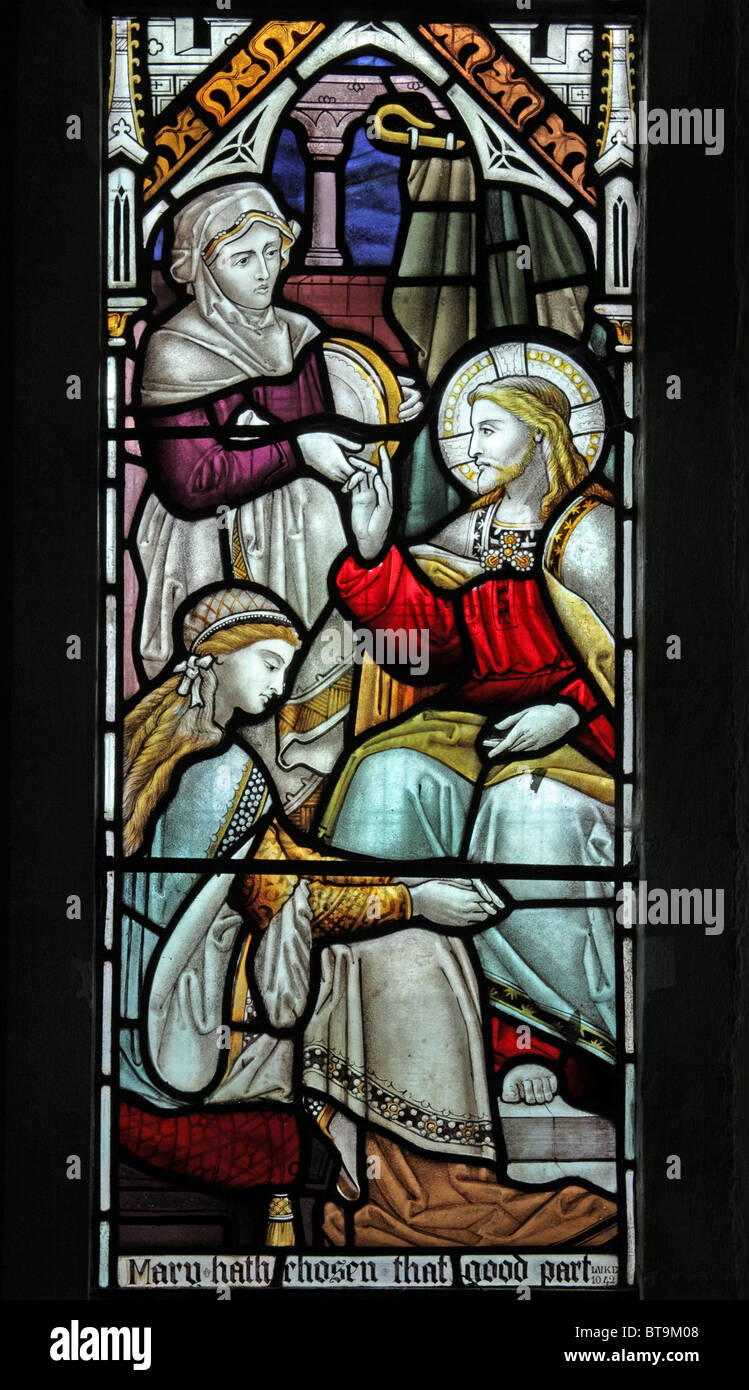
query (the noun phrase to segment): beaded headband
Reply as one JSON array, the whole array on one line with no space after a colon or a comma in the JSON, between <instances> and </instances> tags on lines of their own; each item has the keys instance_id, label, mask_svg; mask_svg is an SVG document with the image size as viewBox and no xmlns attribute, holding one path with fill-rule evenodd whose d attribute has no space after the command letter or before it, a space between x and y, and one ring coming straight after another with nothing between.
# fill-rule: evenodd
<instances>
[{"instance_id":1,"label":"beaded headband","mask_svg":"<svg viewBox=\"0 0 749 1390\"><path fill-rule=\"evenodd\" d=\"M219 629L240 623L270 622L279 625L293 628L293 623L284 615L278 611L262 610L251 610L240 613L236 613L223 618L213 623L195 638L191 647L191 651L195 651L204 640Z\"/></svg>"}]
</instances>

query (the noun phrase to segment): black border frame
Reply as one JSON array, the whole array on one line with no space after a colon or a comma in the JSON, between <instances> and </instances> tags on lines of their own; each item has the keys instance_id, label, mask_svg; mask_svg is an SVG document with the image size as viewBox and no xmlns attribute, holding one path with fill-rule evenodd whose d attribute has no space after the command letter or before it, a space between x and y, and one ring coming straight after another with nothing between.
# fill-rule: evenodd
<instances>
[{"instance_id":1,"label":"black border frame","mask_svg":"<svg viewBox=\"0 0 749 1390\"><path fill-rule=\"evenodd\" d=\"M747 116L745 72L749 23L740 0L649 0L646 62L650 105L725 107L727 144L721 158L708 159L700 148L650 147L647 153L641 420L652 481L637 500L641 518L641 612L643 875L653 886L724 886L728 907L723 937L705 937L695 928L647 928L639 948L642 1066L639 1117L643 1299L733 1301L748 1294L743 1218L749 1196L747 1153L746 849L747 797L744 699L749 618L743 523L749 501L741 448L746 432L746 172L738 159ZM97 637L98 383L100 371L98 130L100 54L96 4L37 0L16 15L15 239L13 512L12 837L9 846L10 917L5 949L5 1298L76 1301L88 1297L94 1159L91 1112L98 1002L93 967ZM602 0L597 13L608 20L636 12L638 5ZM65 377L75 371L85 383L80 403L65 399ZM73 111L83 117L83 140L65 140L65 117ZM666 401L665 378L672 371L682 375L683 400ZM83 660L66 661L65 638L72 632L82 637ZM682 1181L665 1179L665 1158L675 1151L682 1157ZM666 661L665 640L674 631L682 638L682 661ZM81 921L66 920L66 898L74 892L82 897ZM81 1156L83 1181L65 1179L66 1156ZM552 17L559 5L535 0L532 13ZM490 9L527 14L504 0ZM206 6L186 3L178 8L199 14ZM131 14L153 8L134 2Z\"/></svg>"}]
</instances>

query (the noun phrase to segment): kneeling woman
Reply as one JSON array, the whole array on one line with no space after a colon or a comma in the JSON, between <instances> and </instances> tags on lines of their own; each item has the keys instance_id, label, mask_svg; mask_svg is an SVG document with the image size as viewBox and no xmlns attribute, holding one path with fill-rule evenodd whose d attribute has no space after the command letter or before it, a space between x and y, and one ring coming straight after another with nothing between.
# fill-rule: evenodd
<instances>
[{"instance_id":1,"label":"kneeling woman","mask_svg":"<svg viewBox=\"0 0 749 1390\"><path fill-rule=\"evenodd\" d=\"M227 902L234 875L207 876L187 868L177 871L128 873L123 884L120 1067L120 1138L126 1156L227 1192L274 1186L283 1193L267 1233L271 1243L289 1241L291 1209L286 1191L297 1175L300 1148L297 1120L290 1107L291 1040L263 1032L227 1030L228 1051L220 1030L234 1012L235 998L226 999L226 983L232 973L244 978L243 1028L250 1022L246 927ZM267 809L270 793L262 770L228 732L235 712L258 717L280 696L301 643L294 621L266 593L240 587L211 590L189 601L180 633L188 656L126 715L124 730L124 852L147 859L209 859L246 853ZM277 1024L294 1022L294 1006L305 1007L308 973L309 915L300 893L293 928L283 939L288 946L286 974L296 987L293 998L265 998L266 1012ZM171 968L180 990L165 990L165 970ZM245 1085L236 1092L236 1065L241 1059Z\"/></svg>"},{"instance_id":2,"label":"kneeling woman","mask_svg":"<svg viewBox=\"0 0 749 1390\"><path fill-rule=\"evenodd\" d=\"M271 1195L268 1243L289 1243L292 1238L289 1190L299 1178L301 1096L294 1084L303 1037L311 1113L348 1160L338 1191L354 1198L358 1190L355 1157L348 1157L352 1121L384 1137L367 1137L367 1152L379 1152L383 1180L369 1184L369 1203L357 1212L357 1244L387 1244L396 1225L399 1243L422 1243L427 1232L454 1243L503 1243L544 1244L561 1223L575 1237L612 1219L611 1203L580 1188L533 1194L502 1186L494 1175L496 1121L488 1088L481 1011L470 959L454 932L479 930L496 911L476 882L412 880L325 874L322 855L291 837L278 817L266 773L232 733L233 716L265 717L283 694L301 647L298 623L269 593L240 586L209 590L191 601L181 629L187 658L128 714L125 723L124 841L126 854L143 856L144 871L125 875L122 946L121 1141L126 1154L168 1173L229 1191L265 1188ZM361 1034L341 1040L332 979L347 968L346 936L397 929L411 953L413 970L386 1012L364 1010ZM407 1129L408 1096L423 1095L427 1086L433 1102L430 1123ZM313 946L321 947L319 996L308 1010ZM278 861L278 872L239 872L247 854L260 861ZM327 1238L337 1245L343 1235L339 1212L326 1220ZM210 874L204 864L166 865L173 860L224 860L225 868ZM361 1085L354 1095L341 1080L359 1065ZM392 1104L383 1111L383 1059L388 1062L387 1088ZM394 1190L404 1191L403 1213L393 1211ZM441 1047L424 1047L429 1030L441 1039ZM423 1200L409 1203L415 1181ZM362 989L372 983L361 966ZM453 988L462 969L463 988Z\"/></svg>"}]
</instances>

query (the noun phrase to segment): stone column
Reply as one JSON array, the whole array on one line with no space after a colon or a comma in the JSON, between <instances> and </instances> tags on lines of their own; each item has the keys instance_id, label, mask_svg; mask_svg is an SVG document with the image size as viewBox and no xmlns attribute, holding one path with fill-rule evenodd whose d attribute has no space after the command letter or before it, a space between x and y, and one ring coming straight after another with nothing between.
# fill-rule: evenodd
<instances>
[{"instance_id":1,"label":"stone column","mask_svg":"<svg viewBox=\"0 0 749 1390\"><path fill-rule=\"evenodd\" d=\"M348 74L344 76L329 75L313 85L290 113L304 127L307 135L307 148L313 160L313 197L311 243L305 264L311 267L340 267L343 263L343 257L337 245L338 203L338 160L344 149L343 135L351 124L363 118L373 101L386 91L379 78L364 74L358 77Z\"/></svg>"}]
</instances>

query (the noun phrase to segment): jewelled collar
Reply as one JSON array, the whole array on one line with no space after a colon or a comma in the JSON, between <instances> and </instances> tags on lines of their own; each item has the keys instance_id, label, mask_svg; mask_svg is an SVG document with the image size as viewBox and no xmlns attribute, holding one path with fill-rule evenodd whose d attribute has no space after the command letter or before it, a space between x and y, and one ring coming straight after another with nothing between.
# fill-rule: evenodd
<instances>
[{"instance_id":1,"label":"jewelled collar","mask_svg":"<svg viewBox=\"0 0 749 1390\"><path fill-rule=\"evenodd\" d=\"M533 571L537 550L537 528L504 525L496 518L497 504L483 513L477 512L473 538L472 555L488 573L497 574L510 572L520 576L529 576Z\"/></svg>"}]
</instances>

